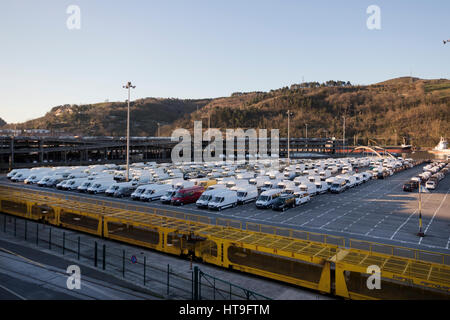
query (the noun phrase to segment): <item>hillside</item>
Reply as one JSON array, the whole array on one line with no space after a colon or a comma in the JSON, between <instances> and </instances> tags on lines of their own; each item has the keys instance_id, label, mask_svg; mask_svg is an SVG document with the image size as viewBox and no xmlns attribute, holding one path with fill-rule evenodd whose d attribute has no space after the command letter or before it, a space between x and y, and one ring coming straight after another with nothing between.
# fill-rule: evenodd
<instances>
[{"instance_id":1,"label":"hillside","mask_svg":"<svg viewBox=\"0 0 450 320\"><path fill-rule=\"evenodd\" d=\"M28 129L35 128L46 129L78 135L91 136L126 136L127 104L123 102L106 102L103 103L87 105L67 105L54 107L45 116L19 124L17 124L17 129ZM184 116L206 105L211 99L193 100L165 99L147 98L132 101L130 105L130 120L132 124L130 127L130 134L134 136L153 136L157 134L157 123L166 124L171 123L179 118Z\"/></svg>"},{"instance_id":2,"label":"hillside","mask_svg":"<svg viewBox=\"0 0 450 320\"><path fill-rule=\"evenodd\" d=\"M280 136L287 136L287 118L286 113L288 109L295 114L291 118L291 136L305 137L305 124L308 124L308 137L334 136L341 139L343 132L342 116L346 116L346 136L352 144L355 138L361 144L367 144L369 139L376 140L378 144L387 144L402 143L404 137L408 143L420 146L434 146L442 135L450 137L450 80L424 80L416 78L404 77L366 86L353 86L348 83L335 83L329 82L325 84L311 83L282 88L268 92L248 93L241 93L236 97L214 99L199 112L194 112L161 129L164 134L169 135L175 127L192 128L193 119L198 120L207 113L211 112L211 126L219 128L280 128ZM203 126L207 126L207 120L203 120Z\"/></svg>"},{"instance_id":3,"label":"hillside","mask_svg":"<svg viewBox=\"0 0 450 320\"><path fill-rule=\"evenodd\" d=\"M450 80L443 79L429 80L407 77L403 77L365 86L356 86L344 81L329 81L321 84L317 82L304 83L265 92L236 92L229 97L195 100L165 99L147 98L131 102L131 136L155 136L157 131L157 122L161 123L161 134L169 137L175 128L183 128L192 129L194 120L203 119L203 126L207 127L207 116L211 114L211 126L218 128L280 128L280 136L287 136L287 118L286 113L288 109L295 114L291 118L291 136L305 137L305 124L308 124L308 137L342 137L342 117L346 116L346 136L352 143L355 139L361 144L368 144L368 139L376 140L378 144L387 144L402 143L405 137L407 142L419 146L435 146L442 135L450 138ZM124 136L126 131L126 104L122 102L110 102L88 105L68 105L55 107L44 116L21 124L17 124L17 129L25 129L40 128L80 135ZM13 123L5 126L12 128Z\"/></svg>"}]
</instances>

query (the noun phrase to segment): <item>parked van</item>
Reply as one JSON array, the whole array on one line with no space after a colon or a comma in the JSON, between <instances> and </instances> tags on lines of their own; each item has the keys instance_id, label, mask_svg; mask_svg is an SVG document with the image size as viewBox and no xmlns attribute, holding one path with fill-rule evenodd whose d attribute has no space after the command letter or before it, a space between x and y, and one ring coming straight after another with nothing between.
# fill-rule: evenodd
<instances>
[{"instance_id":1,"label":"parked van","mask_svg":"<svg viewBox=\"0 0 450 320\"><path fill-rule=\"evenodd\" d=\"M327 193L329 189L329 187L328 183L324 181L319 181L321 182L315 182L316 190L316 194L320 194Z\"/></svg>"},{"instance_id":2,"label":"parked van","mask_svg":"<svg viewBox=\"0 0 450 320\"><path fill-rule=\"evenodd\" d=\"M306 183L302 183L299 187L301 192L302 191L307 193L311 196L315 195L317 191L316 186L314 183L308 182L304 182Z\"/></svg>"},{"instance_id":3,"label":"parked van","mask_svg":"<svg viewBox=\"0 0 450 320\"><path fill-rule=\"evenodd\" d=\"M263 187L261 189L262 192L272 189L276 189L278 185L279 182L282 182L282 180L272 179L265 182Z\"/></svg>"},{"instance_id":4,"label":"parked van","mask_svg":"<svg viewBox=\"0 0 450 320\"><path fill-rule=\"evenodd\" d=\"M65 180L62 176L58 175L50 175L42 178L37 184L38 186L43 187L53 187L57 184L63 180Z\"/></svg>"},{"instance_id":5,"label":"parked van","mask_svg":"<svg viewBox=\"0 0 450 320\"><path fill-rule=\"evenodd\" d=\"M209 186L206 190L206 191L215 190L222 189L226 189L226 185L224 184L216 184Z\"/></svg>"},{"instance_id":6,"label":"parked van","mask_svg":"<svg viewBox=\"0 0 450 320\"><path fill-rule=\"evenodd\" d=\"M331 177L331 170L323 170L325 171L320 171L319 174L321 180L324 181L328 178Z\"/></svg>"},{"instance_id":7,"label":"parked van","mask_svg":"<svg viewBox=\"0 0 450 320\"><path fill-rule=\"evenodd\" d=\"M192 187L185 188L181 189L178 189L174 195L171 200L171 204L176 205L182 205L196 202L204 191L203 187L199 186L194 186Z\"/></svg>"},{"instance_id":8,"label":"parked van","mask_svg":"<svg viewBox=\"0 0 450 320\"><path fill-rule=\"evenodd\" d=\"M159 198L168 192L173 187L169 184L154 184L146 188L145 192L141 195L140 200L145 201L151 201L161 199Z\"/></svg>"},{"instance_id":9,"label":"parked van","mask_svg":"<svg viewBox=\"0 0 450 320\"><path fill-rule=\"evenodd\" d=\"M62 190L64 186L68 183L68 181L70 180L67 179L63 180L56 184L56 188L60 190Z\"/></svg>"},{"instance_id":10,"label":"parked van","mask_svg":"<svg viewBox=\"0 0 450 320\"><path fill-rule=\"evenodd\" d=\"M254 201L258 198L258 191L256 187L252 185L246 185L248 186L243 186L239 187L236 189L237 193L237 200L238 204L243 204Z\"/></svg>"},{"instance_id":11,"label":"parked van","mask_svg":"<svg viewBox=\"0 0 450 320\"><path fill-rule=\"evenodd\" d=\"M140 198L145 191L148 187L152 186L152 184L147 184L145 185L141 185L138 187L136 189L130 196L132 200L140 200Z\"/></svg>"},{"instance_id":12,"label":"parked van","mask_svg":"<svg viewBox=\"0 0 450 320\"><path fill-rule=\"evenodd\" d=\"M88 193L95 194L103 193L112 185L116 183L114 180L102 180L98 181L94 181L93 183L87 190Z\"/></svg>"},{"instance_id":13,"label":"parked van","mask_svg":"<svg viewBox=\"0 0 450 320\"><path fill-rule=\"evenodd\" d=\"M40 172L33 173L28 176L24 181L25 184L35 184L41 180L43 178L48 175L48 171L38 171Z\"/></svg>"},{"instance_id":14,"label":"parked van","mask_svg":"<svg viewBox=\"0 0 450 320\"><path fill-rule=\"evenodd\" d=\"M295 203L296 201L296 205L299 205L304 204L310 201L311 199L308 193L304 192L296 192L298 193L294 193L294 195L296 198Z\"/></svg>"},{"instance_id":15,"label":"parked van","mask_svg":"<svg viewBox=\"0 0 450 320\"><path fill-rule=\"evenodd\" d=\"M357 181L355 177L353 176L348 176L344 178L347 184L347 188L352 188L356 186L357 186Z\"/></svg>"},{"instance_id":16,"label":"parked van","mask_svg":"<svg viewBox=\"0 0 450 320\"><path fill-rule=\"evenodd\" d=\"M10 177L10 180L14 182L21 182L28 178L29 177L31 173L30 169L20 169L20 171L15 172L15 174Z\"/></svg>"},{"instance_id":17,"label":"parked van","mask_svg":"<svg viewBox=\"0 0 450 320\"><path fill-rule=\"evenodd\" d=\"M256 186L259 191L264 185L264 183L270 179L267 175L263 175L265 176L259 176L255 178L249 180L249 184Z\"/></svg>"},{"instance_id":18,"label":"parked van","mask_svg":"<svg viewBox=\"0 0 450 320\"><path fill-rule=\"evenodd\" d=\"M260 194L256 202L256 207L259 208L267 208L271 207L274 201L277 197L279 197L283 190L279 189L271 189L265 191Z\"/></svg>"},{"instance_id":19,"label":"parked van","mask_svg":"<svg viewBox=\"0 0 450 320\"><path fill-rule=\"evenodd\" d=\"M345 180L343 179L336 179L333 183L330 188L330 192L335 193L341 193L341 192L346 190L347 188L347 184Z\"/></svg>"},{"instance_id":20,"label":"parked van","mask_svg":"<svg viewBox=\"0 0 450 320\"><path fill-rule=\"evenodd\" d=\"M130 196L132 192L128 192L131 190L135 191L135 187L133 186L133 182L129 181L131 182L127 182L115 183L109 186L109 188L105 191L105 195L109 196L120 197L126 196L127 193L129 197Z\"/></svg>"},{"instance_id":21,"label":"parked van","mask_svg":"<svg viewBox=\"0 0 450 320\"><path fill-rule=\"evenodd\" d=\"M78 178L74 179L70 179L66 181L68 182L62 187L63 190L67 190L72 191L77 189L83 182L88 181L86 178Z\"/></svg>"},{"instance_id":22,"label":"parked van","mask_svg":"<svg viewBox=\"0 0 450 320\"><path fill-rule=\"evenodd\" d=\"M161 196L159 200L164 204L170 204L172 200L173 197L177 191L178 190L174 188L170 188L172 189L167 190L165 194Z\"/></svg>"},{"instance_id":23,"label":"parked van","mask_svg":"<svg viewBox=\"0 0 450 320\"><path fill-rule=\"evenodd\" d=\"M220 188L216 189L213 189L207 190L204 192L202 194L196 202L196 206L199 208L208 208L208 204L210 200L211 201L214 195L218 194L224 191L227 188Z\"/></svg>"},{"instance_id":24,"label":"parked van","mask_svg":"<svg viewBox=\"0 0 450 320\"><path fill-rule=\"evenodd\" d=\"M226 190L222 190L224 191L218 193L214 195L210 201L209 200L208 207L209 209L216 210L220 211L227 208L234 207L237 205L237 193L236 191Z\"/></svg>"}]
</instances>

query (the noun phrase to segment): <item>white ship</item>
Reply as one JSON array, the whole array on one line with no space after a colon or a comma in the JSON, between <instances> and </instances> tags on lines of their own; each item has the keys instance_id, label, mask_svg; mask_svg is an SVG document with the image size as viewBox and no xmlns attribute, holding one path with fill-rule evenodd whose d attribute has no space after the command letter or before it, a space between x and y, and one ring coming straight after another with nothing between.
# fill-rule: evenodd
<instances>
[{"instance_id":1,"label":"white ship","mask_svg":"<svg viewBox=\"0 0 450 320\"><path fill-rule=\"evenodd\" d=\"M448 148L448 144L447 140L443 137L441 137L440 141L436 147L430 151L431 153L440 154L445 154L450 155L450 149Z\"/></svg>"}]
</instances>

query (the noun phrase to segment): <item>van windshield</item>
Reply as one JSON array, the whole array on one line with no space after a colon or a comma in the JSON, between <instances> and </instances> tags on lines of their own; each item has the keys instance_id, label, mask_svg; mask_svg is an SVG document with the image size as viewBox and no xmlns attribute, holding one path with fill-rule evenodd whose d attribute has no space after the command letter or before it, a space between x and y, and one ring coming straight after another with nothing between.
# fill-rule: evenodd
<instances>
[{"instance_id":1,"label":"van windshield","mask_svg":"<svg viewBox=\"0 0 450 320\"><path fill-rule=\"evenodd\" d=\"M258 199L260 201L267 201L271 198L270 197L265 195L261 195Z\"/></svg>"},{"instance_id":2,"label":"van windshield","mask_svg":"<svg viewBox=\"0 0 450 320\"><path fill-rule=\"evenodd\" d=\"M222 202L224 201L224 197L219 197L217 196L213 198L212 202L217 202L215 203Z\"/></svg>"},{"instance_id":3,"label":"van windshield","mask_svg":"<svg viewBox=\"0 0 450 320\"><path fill-rule=\"evenodd\" d=\"M199 200L208 201L213 197L210 195L201 195L199 199Z\"/></svg>"},{"instance_id":4,"label":"van windshield","mask_svg":"<svg viewBox=\"0 0 450 320\"><path fill-rule=\"evenodd\" d=\"M183 198L187 196L187 193L181 192L176 192L175 197L179 198Z\"/></svg>"},{"instance_id":5,"label":"van windshield","mask_svg":"<svg viewBox=\"0 0 450 320\"><path fill-rule=\"evenodd\" d=\"M341 185L337 183L333 183L332 186L334 188L339 188L340 186Z\"/></svg>"},{"instance_id":6,"label":"van windshield","mask_svg":"<svg viewBox=\"0 0 450 320\"><path fill-rule=\"evenodd\" d=\"M145 188L138 188L135 192L135 194L140 194L144 192Z\"/></svg>"},{"instance_id":7,"label":"van windshield","mask_svg":"<svg viewBox=\"0 0 450 320\"><path fill-rule=\"evenodd\" d=\"M241 192L237 192L237 196L243 198L241 197L246 197L247 196L247 192L245 192L239 191Z\"/></svg>"}]
</instances>

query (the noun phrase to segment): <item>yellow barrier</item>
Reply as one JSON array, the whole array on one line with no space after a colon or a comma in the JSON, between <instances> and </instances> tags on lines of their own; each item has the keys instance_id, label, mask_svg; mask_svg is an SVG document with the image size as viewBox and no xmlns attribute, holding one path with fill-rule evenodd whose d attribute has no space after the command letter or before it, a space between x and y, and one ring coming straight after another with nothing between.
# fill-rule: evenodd
<instances>
[{"instance_id":1,"label":"yellow barrier","mask_svg":"<svg viewBox=\"0 0 450 320\"><path fill-rule=\"evenodd\" d=\"M192 255L208 263L259 275L351 299L422 298L426 292L427 297L442 298L449 298L450 286L450 255L350 239L346 244L345 238L334 236L252 223L246 223L244 229L241 221L217 218L213 225L210 218L171 210L163 210L140 205L132 205L77 196L68 196L45 191L34 192L18 188L0 186L0 210L7 213L105 237L135 245L141 246L176 255ZM369 290L365 282L370 274L367 267L376 265L380 267L384 290ZM332 282L332 271L334 267L334 278Z\"/></svg>"}]
</instances>

